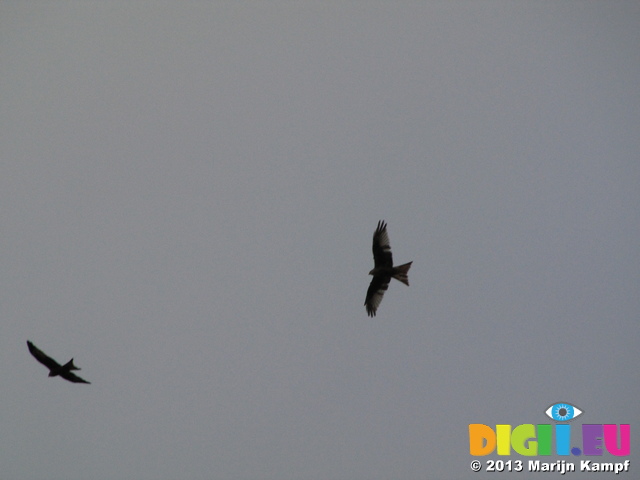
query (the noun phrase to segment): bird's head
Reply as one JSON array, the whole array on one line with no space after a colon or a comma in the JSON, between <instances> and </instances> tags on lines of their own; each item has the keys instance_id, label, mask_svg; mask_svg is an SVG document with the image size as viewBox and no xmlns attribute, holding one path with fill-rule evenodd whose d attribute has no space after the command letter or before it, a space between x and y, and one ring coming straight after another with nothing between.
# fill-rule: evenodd
<instances>
[{"instance_id":1,"label":"bird's head","mask_svg":"<svg viewBox=\"0 0 640 480\"><path fill-rule=\"evenodd\" d=\"M377 272L376 268L372 269L369 273L369 275L373 275L372 276L376 274Z\"/></svg>"}]
</instances>

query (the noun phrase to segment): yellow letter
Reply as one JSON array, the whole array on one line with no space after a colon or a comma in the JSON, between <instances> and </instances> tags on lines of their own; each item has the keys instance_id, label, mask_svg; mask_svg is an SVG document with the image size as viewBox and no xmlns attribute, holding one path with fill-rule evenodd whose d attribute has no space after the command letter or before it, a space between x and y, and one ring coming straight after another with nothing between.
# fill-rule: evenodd
<instances>
[{"instance_id":1,"label":"yellow letter","mask_svg":"<svg viewBox=\"0 0 640 480\"><path fill-rule=\"evenodd\" d=\"M510 455L510 441L511 425L496 425L497 445L497 455Z\"/></svg>"}]
</instances>

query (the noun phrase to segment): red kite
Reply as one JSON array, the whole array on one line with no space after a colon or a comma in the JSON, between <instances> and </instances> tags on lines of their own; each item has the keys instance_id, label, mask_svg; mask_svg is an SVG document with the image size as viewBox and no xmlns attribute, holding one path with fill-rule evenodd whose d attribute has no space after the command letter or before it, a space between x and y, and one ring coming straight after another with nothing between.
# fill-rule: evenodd
<instances>
[{"instance_id":1,"label":"red kite","mask_svg":"<svg viewBox=\"0 0 640 480\"><path fill-rule=\"evenodd\" d=\"M408 272L411 266L412 262L399 266L393 266L392 255L387 232L387 224L383 221L379 221L377 228L373 236L373 245L374 267L369 273L373 278L368 289L365 302L367 312L370 317L374 317L385 292L388 288L391 278L395 278L408 286Z\"/></svg>"},{"instance_id":2,"label":"red kite","mask_svg":"<svg viewBox=\"0 0 640 480\"><path fill-rule=\"evenodd\" d=\"M50 370L49 377L59 376L70 382L77 383L84 383L88 384L90 383L71 372L71 370L81 370L73 364L73 358L64 365L60 365L56 361L49 357L40 350L31 342L27 340L27 344L30 352L36 359Z\"/></svg>"}]
</instances>

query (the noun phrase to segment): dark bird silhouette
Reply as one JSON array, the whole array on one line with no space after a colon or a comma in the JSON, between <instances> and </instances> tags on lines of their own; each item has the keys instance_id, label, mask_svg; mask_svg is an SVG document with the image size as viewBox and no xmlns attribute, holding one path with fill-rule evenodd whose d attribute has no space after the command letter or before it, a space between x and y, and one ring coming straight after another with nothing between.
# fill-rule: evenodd
<instances>
[{"instance_id":1,"label":"dark bird silhouette","mask_svg":"<svg viewBox=\"0 0 640 480\"><path fill-rule=\"evenodd\" d=\"M40 350L31 342L27 340L27 344L30 352L36 359L50 370L49 377L59 376L70 382L77 383L84 383L88 384L91 383L75 375L71 370L81 370L73 364L73 358L64 365L60 365L56 361L49 357Z\"/></svg>"},{"instance_id":2,"label":"dark bird silhouette","mask_svg":"<svg viewBox=\"0 0 640 480\"><path fill-rule=\"evenodd\" d=\"M391 278L395 278L408 286L408 272L411 266L412 262L399 266L393 266L393 262L389 239L386 228L388 227L384 221L379 221L373 236L373 247L374 267L369 273L373 278L368 289L364 305L369 316L374 317L385 292L388 288Z\"/></svg>"}]
</instances>

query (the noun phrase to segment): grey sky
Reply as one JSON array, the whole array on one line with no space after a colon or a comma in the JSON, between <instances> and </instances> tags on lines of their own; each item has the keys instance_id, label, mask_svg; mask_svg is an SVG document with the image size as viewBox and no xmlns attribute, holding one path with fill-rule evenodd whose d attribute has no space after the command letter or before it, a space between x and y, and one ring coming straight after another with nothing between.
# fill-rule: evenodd
<instances>
[{"instance_id":1,"label":"grey sky","mask_svg":"<svg viewBox=\"0 0 640 480\"><path fill-rule=\"evenodd\" d=\"M584 423L631 423L632 463L637 461L640 386L638 349L640 201L640 5L635 2L440 2L3 2L0 6L0 159L1 277L0 312L1 403L0 470L3 479L350 479L495 478L469 471L469 423L553 423L542 414L553 401L569 401L585 411ZM374 319L368 318L363 304L372 266L371 237L379 219L387 220L395 262L413 261L409 288L393 281ZM73 356L89 386L47 378L47 370L28 354L26 339L62 363Z\"/></svg>"}]
</instances>

